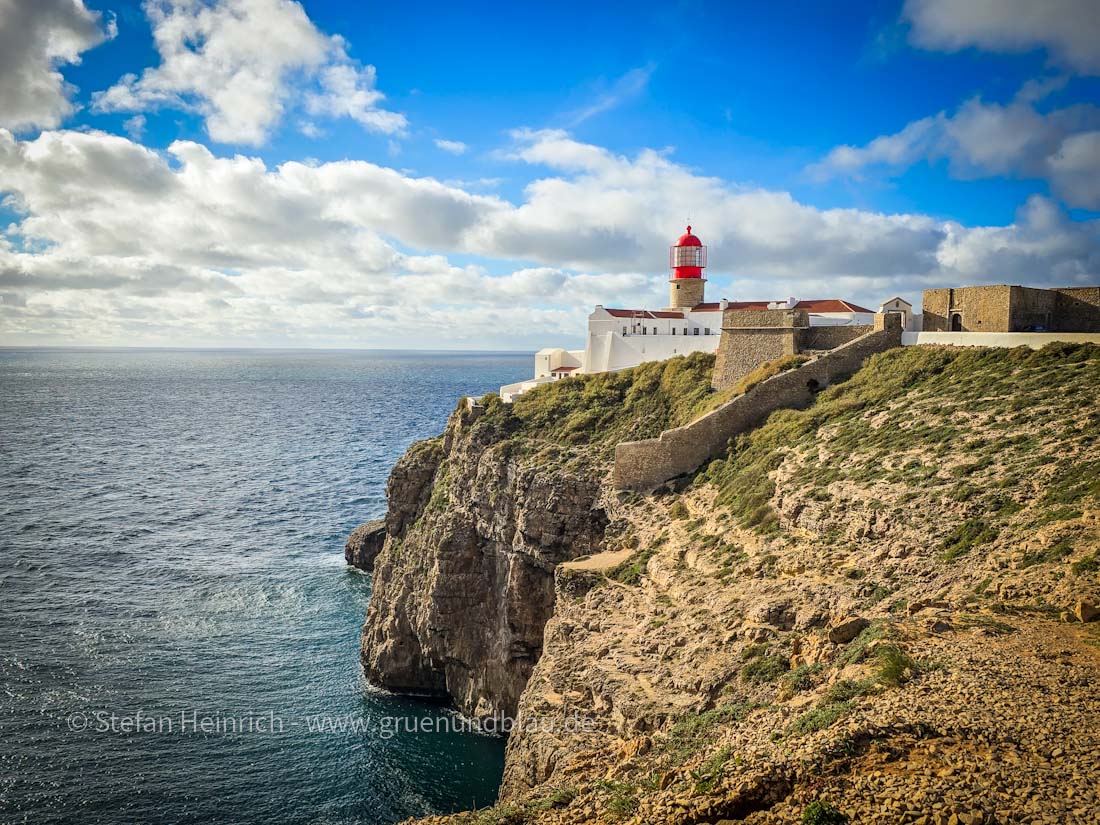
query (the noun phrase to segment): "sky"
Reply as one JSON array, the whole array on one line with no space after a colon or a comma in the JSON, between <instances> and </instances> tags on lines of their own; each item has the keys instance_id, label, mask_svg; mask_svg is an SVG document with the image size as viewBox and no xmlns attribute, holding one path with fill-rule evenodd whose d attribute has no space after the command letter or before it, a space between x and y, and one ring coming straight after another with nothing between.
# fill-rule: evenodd
<instances>
[{"instance_id":1,"label":"sky","mask_svg":"<svg viewBox=\"0 0 1100 825\"><path fill-rule=\"evenodd\" d=\"M708 299L842 298L873 308L898 293L919 306L922 288L979 284L1080 285L1100 283L1100 14L1096 0L913 0L902 2L402 3L258 0L0 0L0 345L187 346L514 349L580 345L592 306L661 307L667 302L668 248L689 220L709 250Z\"/></svg>"}]
</instances>

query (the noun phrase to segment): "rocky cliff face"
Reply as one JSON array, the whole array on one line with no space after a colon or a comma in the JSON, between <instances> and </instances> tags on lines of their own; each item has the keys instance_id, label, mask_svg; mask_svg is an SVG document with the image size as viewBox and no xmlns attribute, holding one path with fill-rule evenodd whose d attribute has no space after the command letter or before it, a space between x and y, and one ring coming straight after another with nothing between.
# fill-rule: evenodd
<instances>
[{"instance_id":1,"label":"rocky cliff face","mask_svg":"<svg viewBox=\"0 0 1100 825\"><path fill-rule=\"evenodd\" d=\"M345 545L345 560L349 565L366 572L372 572L375 559L383 547L386 533L385 524L385 519L375 519L358 526L349 536Z\"/></svg>"},{"instance_id":2,"label":"rocky cliff face","mask_svg":"<svg viewBox=\"0 0 1100 825\"><path fill-rule=\"evenodd\" d=\"M464 407L452 415L443 437L415 444L397 463L387 484L388 509L384 545L375 562L373 589L362 637L361 654L367 677L381 687L451 700L462 711L474 717L513 717L532 668L542 652L544 626L554 607L553 571L559 563L598 549L607 523L598 476L557 464L511 435L499 422L477 421Z\"/></svg>"}]
</instances>

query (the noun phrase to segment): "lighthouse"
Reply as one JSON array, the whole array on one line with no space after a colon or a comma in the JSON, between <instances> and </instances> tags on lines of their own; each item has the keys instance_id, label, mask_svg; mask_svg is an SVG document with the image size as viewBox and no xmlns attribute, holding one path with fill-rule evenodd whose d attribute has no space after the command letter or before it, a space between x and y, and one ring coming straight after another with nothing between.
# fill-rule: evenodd
<instances>
[{"instance_id":1,"label":"lighthouse","mask_svg":"<svg viewBox=\"0 0 1100 825\"><path fill-rule=\"evenodd\" d=\"M707 265L707 247L702 244L699 238L692 233L692 227L688 225L685 232L670 249L670 265L671 269L669 310L688 310L704 302L704 293L706 280L703 276L703 270Z\"/></svg>"}]
</instances>

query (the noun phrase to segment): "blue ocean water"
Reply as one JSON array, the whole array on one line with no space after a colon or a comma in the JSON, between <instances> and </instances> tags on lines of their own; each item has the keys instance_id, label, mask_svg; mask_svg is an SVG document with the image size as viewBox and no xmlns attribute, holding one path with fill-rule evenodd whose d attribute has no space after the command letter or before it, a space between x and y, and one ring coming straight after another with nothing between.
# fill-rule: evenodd
<instances>
[{"instance_id":1,"label":"blue ocean water","mask_svg":"<svg viewBox=\"0 0 1100 825\"><path fill-rule=\"evenodd\" d=\"M343 538L357 523L384 513L384 479L409 442L438 433L460 395L485 392L529 375L531 356L463 353L262 351L0 350L0 821L43 823L388 823L410 816L488 804L493 800L503 765L503 741L467 733L433 733L414 723L455 721L445 709L372 691L361 682L357 642L370 591L370 578L345 567ZM399 733L385 726L390 716L406 720Z\"/></svg>"}]
</instances>

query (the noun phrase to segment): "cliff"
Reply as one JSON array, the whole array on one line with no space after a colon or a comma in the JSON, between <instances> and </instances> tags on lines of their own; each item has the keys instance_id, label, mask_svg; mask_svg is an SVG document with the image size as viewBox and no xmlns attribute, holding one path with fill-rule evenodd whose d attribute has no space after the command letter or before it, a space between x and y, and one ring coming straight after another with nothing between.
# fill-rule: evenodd
<instances>
[{"instance_id":1,"label":"cliff","mask_svg":"<svg viewBox=\"0 0 1100 825\"><path fill-rule=\"evenodd\" d=\"M591 534L591 557L557 561L536 663L527 667L518 699L519 728L509 739L501 801L494 809L432 820L450 823L769 823L806 822L957 823L1090 821L1100 801L1100 623L1095 622L1100 595L1100 347L1055 345L1040 351L909 348L876 355L850 380L821 392L807 410L779 412L736 441L683 491L614 495L598 483L608 455L594 428L566 451L585 455L586 478L607 526ZM567 398L531 393L551 441L581 409L585 394L603 395L577 379ZM710 403L705 393L665 407L664 421L679 421ZM490 410L476 425L501 426L508 410ZM517 406L518 432L534 437L528 413ZM620 415L605 419L616 440L628 429ZM437 447L442 456L470 434L452 436ZM423 597L413 586L403 598L422 607Z\"/></svg>"},{"instance_id":2,"label":"cliff","mask_svg":"<svg viewBox=\"0 0 1100 825\"><path fill-rule=\"evenodd\" d=\"M701 387L712 360L702 355L666 369L654 365L631 376L609 375L598 381L563 383L508 407L487 396L483 414L460 403L441 438L416 443L397 463L388 481L384 545L375 562L372 595L362 637L362 659L368 680L388 689L446 699L473 718L514 717L521 693L543 647L543 630L555 603L554 571L557 564L600 549L609 521L604 480L616 433L651 434L676 419L680 382Z\"/></svg>"}]
</instances>

